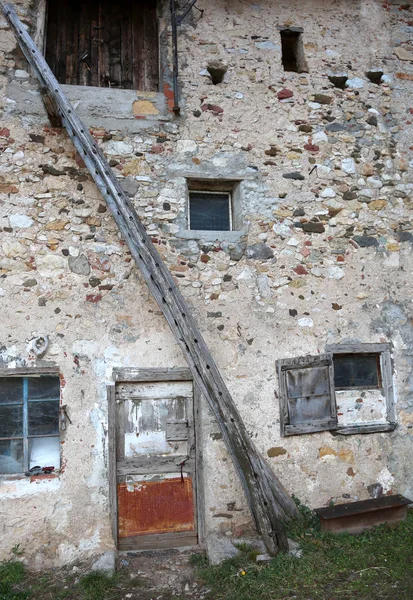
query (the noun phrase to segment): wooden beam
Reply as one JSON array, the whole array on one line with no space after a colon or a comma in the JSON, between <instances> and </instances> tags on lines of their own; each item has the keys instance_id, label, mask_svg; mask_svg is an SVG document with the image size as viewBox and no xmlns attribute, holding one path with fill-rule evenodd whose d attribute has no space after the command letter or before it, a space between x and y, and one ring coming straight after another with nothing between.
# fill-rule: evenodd
<instances>
[{"instance_id":1,"label":"wooden beam","mask_svg":"<svg viewBox=\"0 0 413 600\"><path fill-rule=\"evenodd\" d=\"M62 122L106 202L154 298L160 307L185 357L194 379L207 401L218 423L228 450L239 476L258 530L262 536L268 552L272 554L288 550L287 538L281 521L297 515L297 510L294 503L281 484L254 446L222 377L175 281L169 272L139 219L132 203L125 194L100 149L76 114L46 62L18 18L12 5L0 1L3 11L27 59L36 72L42 87L47 87L58 107Z\"/></svg>"},{"instance_id":2,"label":"wooden beam","mask_svg":"<svg viewBox=\"0 0 413 600\"><path fill-rule=\"evenodd\" d=\"M62 128L62 123L56 103L54 99L48 91L47 87L43 87L40 91L43 103L45 107L51 126L57 128Z\"/></svg>"},{"instance_id":3,"label":"wooden beam","mask_svg":"<svg viewBox=\"0 0 413 600\"><path fill-rule=\"evenodd\" d=\"M118 520L117 511L117 484L116 461L116 408L115 385L108 385L107 388L108 414L108 451L107 455L108 481L108 491L111 527L113 537L115 546L117 547L118 536L117 535Z\"/></svg>"}]
</instances>

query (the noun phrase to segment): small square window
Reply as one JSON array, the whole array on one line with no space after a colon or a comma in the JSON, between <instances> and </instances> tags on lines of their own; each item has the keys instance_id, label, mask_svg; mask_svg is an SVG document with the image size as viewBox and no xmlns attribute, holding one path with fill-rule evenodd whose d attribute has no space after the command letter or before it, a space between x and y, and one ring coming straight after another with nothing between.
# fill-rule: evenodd
<instances>
[{"instance_id":1,"label":"small square window","mask_svg":"<svg viewBox=\"0 0 413 600\"><path fill-rule=\"evenodd\" d=\"M197 191L189 191L189 215L188 224L190 230L217 231L232 231L232 217L231 194L227 192Z\"/></svg>"},{"instance_id":2,"label":"small square window","mask_svg":"<svg viewBox=\"0 0 413 600\"><path fill-rule=\"evenodd\" d=\"M0 475L22 473L36 466L60 468L59 408L60 404L60 382L58 376L42 376L38 377L0 377Z\"/></svg>"}]
</instances>

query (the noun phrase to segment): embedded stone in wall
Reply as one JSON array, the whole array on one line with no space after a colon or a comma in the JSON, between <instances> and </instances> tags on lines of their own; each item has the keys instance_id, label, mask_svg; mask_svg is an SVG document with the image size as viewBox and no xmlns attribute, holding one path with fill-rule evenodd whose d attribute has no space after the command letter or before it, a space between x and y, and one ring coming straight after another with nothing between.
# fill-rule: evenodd
<instances>
[{"instance_id":1,"label":"embedded stone in wall","mask_svg":"<svg viewBox=\"0 0 413 600\"><path fill-rule=\"evenodd\" d=\"M57 277L65 272L66 268L66 261L63 257L56 255L50 254L48 255L41 255L36 258L36 265L40 276L47 278L53 278Z\"/></svg>"},{"instance_id":2,"label":"embedded stone in wall","mask_svg":"<svg viewBox=\"0 0 413 600\"><path fill-rule=\"evenodd\" d=\"M270 247L263 243L258 243L247 247L246 252L247 257L253 259L262 260L266 260L274 257L274 253Z\"/></svg>"},{"instance_id":3,"label":"embedded stone in wall","mask_svg":"<svg viewBox=\"0 0 413 600\"><path fill-rule=\"evenodd\" d=\"M68 261L69 269L74 273L81 275L88 275L90 272L90 266L86 256L82 254L76 257L69 256Z\"/></svg>"},{"instance_id":4,"label":"embedded stone in wall","mask_svg":"<svg viewBox=\"0 0 413 600\"><path fill-rule=\"evenodd\" d=\"M9 217L10 226L12 227L19 228L27 228L32 226L34 222L31 218L26 215L22 214L14 214Z\"/></svg>"},{"instance_id":5,"label":"embedded stone in wall","mask_svg":"<svg viewBox=\"0 0 413 600\"><path fill-rule=\"evenodd\" d=\"M153 103L148 100L138 100L133 102L133 106L132 107L134 116L138 116L140 115L144 116L155 115L155 116L159 114L159 111Z\"/></svg>"}]
</instances>

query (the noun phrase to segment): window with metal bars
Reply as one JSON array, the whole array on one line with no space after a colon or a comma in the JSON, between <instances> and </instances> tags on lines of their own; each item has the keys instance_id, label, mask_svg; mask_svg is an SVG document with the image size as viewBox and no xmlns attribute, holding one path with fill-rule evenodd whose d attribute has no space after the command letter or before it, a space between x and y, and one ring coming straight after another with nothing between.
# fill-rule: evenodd
<instances>
[{"instance_id":1,"label":"window with metal bars","mask_svg":"<svg viewBox=\"0 0 413 600\"><path fill-rule=\"evenodd\" d=\"M232 231L232 218L231 195L229 192L197 191L189 191L189 230L217 231Z\"/></svg>"},{"instance_id":2,"label":"window with metal bars","mask_svg":"<svg viewBox=\"0 0 413 600\"><path fill-rule=\"evenodd\" d=\"M60 380L57 376L19 377L0 377L0 474L16 474L25 472L36 466L41 468L48 467L60 468L59 406L60 402Z\"/></svg>"},{"instance_id":3,"label":"window with metal bars","mask_svg":"<svg viewBox=\"0 0 413 600\"><path fill-rule=\"evenodd\" d=\"M47 6L46 59L51 69L60 83L65 84L154 91L158 91L158 52L157 7L156 0L119 0L115 2L108 0L50 0Z\"/></svg>"}]
</instances>

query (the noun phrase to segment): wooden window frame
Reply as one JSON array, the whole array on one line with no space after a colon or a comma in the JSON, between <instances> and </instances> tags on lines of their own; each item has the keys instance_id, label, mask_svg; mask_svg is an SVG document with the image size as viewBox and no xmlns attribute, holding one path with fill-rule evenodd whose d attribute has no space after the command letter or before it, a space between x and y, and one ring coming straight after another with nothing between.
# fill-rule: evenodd
<instances>
[{"instance_id":1,"label":"wooden window frame","mask_svg":"<svg viewBox=\"0 0 413 600\"><path fill-rule=\"evenodd\" d=\"M326 345L326 354L322 355L282 359L276 361L279 383L280 417L281 437L311 433L328 430L334 435L347 435L389 432L393 431L397 426L396 420L394 387L393 382L393 369L390 343L346 343ZM341 354L378 354L380 362L381 387L386 401L386 422L368 423L357 423L346 425L339 425L336 420L330 427L326 421L325 426L320 426L320 423L293 424L289 422L288 399L286 381L286 371L290 369L320 366L330 360L331 415L337 419L336 396L334 382L334 355ZM365 389L379 389L375 387Z\"/></svg>"},{"instance_id":2,"label":"wooden window frame","mask_svg":"<svg viewBox=\"0 0 413 600\"><path fill-rule=\"evenodd\" d=\"M29 378L48 376L54 376L59 378L60 374L59 368L51 367L46 367L42 368L13 368L0 369L0 378L18 378L23 380L23 400L22 404L23 414L23 427L22 436L17 436L23 440L23 470L15 473L0 473L0 479L5 478L9 479L22 478L29 469L29 450L28 445L30 439L35 439L49 437L61 437L60 424L60 419L58 423L59 429L59 434L47 435L29 435L28 430L28 405L29 401L27 395L27 383ZM58 466L54 469L59 472L61 464L61 458ZM0 439L3 441L15 438L6 437Z\"/></svg>"},{"instance_id":3,"label":"wooden window frame","mask_svg":"<svg viewBox=\"0 0 413 600\"><path fill-rule=\"evenodd\" d=\"M375 354L379 355L380 364L381 388L386 401L386 423L379 423L353 424L342 426L339 425L335 433L342 435L347 435L369 433L389 432L394 430L397 426L396 420L395 399L393 380L393 368L391 352L392 348L391 343L345 343L341 344L331 344L326 346L326 351L332 353L334 362L334 355L345 354ZM365 389L379 389L377 388L362 388Z\"/></svg>"},{"instance_id":4,"label":"wooden window frame","mask_svg":"<svg viewBox=\"0 0 413 600\"><path fill-rule=\"evenodd\" d=\"M333 358L332 354L320 355L281 359L276 362L278 372L279 386L280 391L279 395L280 401L280 417L281 437L304 434L336 429L337 425L337 415L334 388ZM287 371L296 369L325 367L328 366L329 379L330 413L330 418L310 423L305 423L295 424L291 422L289 412L289 401L287 389Z\"/></svg>"}]
</instances>

